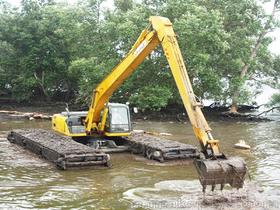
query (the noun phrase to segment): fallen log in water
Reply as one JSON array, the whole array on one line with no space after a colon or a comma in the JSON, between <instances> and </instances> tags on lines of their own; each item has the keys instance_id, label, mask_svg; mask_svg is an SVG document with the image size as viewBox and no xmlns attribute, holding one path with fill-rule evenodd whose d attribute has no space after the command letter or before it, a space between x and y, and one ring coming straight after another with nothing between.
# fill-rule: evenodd
<instances>
[{"instance_id":1,"label":"fallen log in water","mask_svg":"<svg viewBox=\"0 0 280 210\"><path fill-rule=\"evenodd\" d=\"M5 114L10 116L13 117L26 118L30 120L37 119L45 119L50 120L52 116L50 115L45 114L36 112L22 112L10 110L0 110L0 114Z\"/></svg>"},{"instance_id":2,"label":"fallen log in water","mask_svg":"<svg viewBox=\"0 0 280 210\"><path fill-rule=\"evenodd\" d=\"M271 121L271 120L267 118L261 117L258 115L256 115L243 113L236 112L238 113L230 112L222 112L220 115L223 119L224 120L242 121L251 121L256 122L267 121Z\"/></svg>"}]
</instances>

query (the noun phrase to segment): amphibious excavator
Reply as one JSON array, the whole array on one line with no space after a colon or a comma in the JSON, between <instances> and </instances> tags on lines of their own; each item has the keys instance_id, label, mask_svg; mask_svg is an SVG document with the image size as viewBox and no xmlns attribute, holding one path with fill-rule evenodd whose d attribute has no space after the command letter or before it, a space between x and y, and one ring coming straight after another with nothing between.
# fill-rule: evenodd
<instances>
[{"instance_id":1,"label":"amphibious excavator","mask_svg":"<svg viewBox=\"0 0 280 210\"><path fill-rule=\"evenodd\" d=\"M148 27L144 29L131 49L123 59L99 85L94 89L91 104L87 112L72 112L68 110L59 114L55 114L52 118L52 129L65 136L87 145L92 145L96 150L105 146L119 148L123 139L130 136L132 129L129 108L126 104L109 103L109 98L116 90L136 69L151 52L160 44L166 57L187 113L195 135L201 146L201 155L195 157L194 164L198 173L200 182L204 192L207 185L211 185L213 190L218 183L222 190L225 184L229 184L234 188L242 188L244 182L246 171L246 165L243 159L239 157L228 157L221 151L218 140L213 137L211 130L201 110L202 106L194 93L178 44L172 25L168 18L156 16L150 17ZM164 152L160 150L151 153L156 157Z\"/></svg>"}]
</instances>

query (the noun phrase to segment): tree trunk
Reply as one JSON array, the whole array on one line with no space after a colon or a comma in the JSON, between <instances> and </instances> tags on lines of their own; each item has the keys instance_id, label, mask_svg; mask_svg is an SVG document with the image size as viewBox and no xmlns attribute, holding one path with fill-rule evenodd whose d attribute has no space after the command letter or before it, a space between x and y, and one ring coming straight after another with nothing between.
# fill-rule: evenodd
<instances>
[{"instance_id":1,"label":"tree trunk","mask_svg":"<svg viewBox=\"0 0 280 210\"><path fill-rule=\"evenodd\" d=\"M279 0L275 0L272 12L263 29L259 35L257 40L254 46L251 51L249 59L250 62L256 58L257 52L261 44L261 43L265 36L268 32L271 27L271 23L275 15L279 2ZM229 111L231 113L237 113L238 111L238 100L241 86L240 86L238 87L237 87L232 96L232 103L231 107ZM240 80L243 80L247 73L249 68L249 64L244 62L243 61L243 66L240 72Z\"/></svg>"},{"instance_id":2,"label":"tree trunk","mask_svg":"<svg viewBox=\"0 0 280 210\"><path fill-rule=\"evenodd\" d=\"M41 78L38 77L35 71L34 76L36 80L37 80L45 97L46 101L48 102L50 101L50 97L46 89L44 83L45 85L45 75L43 70L42 73Z\"/></svg>"},{"instance_id":3,"label":"tree trunk","mask_svg":"<svg viewBox=\"0 0 280 210\"><path fill-rule=\"evenodd\" d=\"M232 97L232 104L229 111L231 113L237 113L238 111L238 103L239 91L235 91Z\"/></svg>"}]
</instances>

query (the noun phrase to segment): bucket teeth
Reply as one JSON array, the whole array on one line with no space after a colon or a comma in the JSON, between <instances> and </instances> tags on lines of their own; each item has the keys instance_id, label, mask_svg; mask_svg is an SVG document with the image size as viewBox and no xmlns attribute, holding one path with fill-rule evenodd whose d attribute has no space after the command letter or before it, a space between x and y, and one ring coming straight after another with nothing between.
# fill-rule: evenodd
<instances>
[{"instance_id":1,"label":"bucket teeth","mask_svg":"<svg viewBox=\"0 0 280 210\"><path fill-rule=\"evenodd\" d=\"M221 186L220 190L223 190L225 184L229 184L231 187L236 188L238 189L243 187L246 171L246 166L245 162L242 158L238 157L230 157L232 158L216 160L205 159L205 160L201 159L195 160L194 163L196 167L199 177L200 182L203 188L204 193L207 185L213 186L211 188L212 192L215 188L215 185L220 184Z\"/></svg>"}]
</instances>

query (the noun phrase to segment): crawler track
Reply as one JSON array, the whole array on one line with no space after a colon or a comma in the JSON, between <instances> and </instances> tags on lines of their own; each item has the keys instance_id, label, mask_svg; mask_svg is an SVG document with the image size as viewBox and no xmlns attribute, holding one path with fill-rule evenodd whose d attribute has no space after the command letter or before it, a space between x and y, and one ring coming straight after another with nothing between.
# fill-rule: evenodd
<instances>
[{"instance_id":1,"label":"crawler track","mask_svg":"<svg viewBox=\"0 0 280 210\"><path fill-rule=\"evenodd\" d=\"M103 151L95 149L80 143L76 142L69 137L62 136L52 131L41 129L18 129L11 131L8 135L8 140L12 143L19 145L24 148L29 150L38 155L54 163L57 167L61 169L76 168L92 166L110 166L110 156ZM196 147L171 140L166 139L151 135L140 133L134 133L130 136L123 139L128 151L133 153L142 155L149 159L153 159L162 162L167 160L195 158L199 157L199 153Z\"/></svg>"},{"instance_id":2,"label":"crawler track","mask_svg":"<svg viewBox=\"0 0 280 210\"><path fill-rule=\"evenodd\" d=\"M87 146L81 144L74 141L70 138L59 135L51 131L40 129L25 129L23 130L19 129L11 131L8 135L8 140L12 143L19 145L48 160L56 164L57 167L61 169L76 168L94 166L110 166L110 159L109 155L105 154Z\"/></svg>"},{"instance_id":3,"label":"crawler track","mask_svg":"<svg viewBox=\"0 0 280 210\"><path fill-rule=\"evenodd\" d=\"M188 144L181 143L176 141L170 140L156 136L140 133L134 133L129 137L127 139L128 143L130 147L130 150L134 153L141 154L143 155L149 159L154 159L163 162L167 160L182 159L195 158L199 157L199 153L196 147L193 146Z\"/></svg>"}]
</instances>

